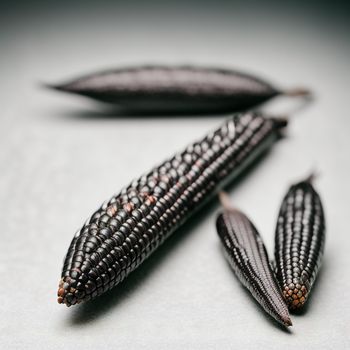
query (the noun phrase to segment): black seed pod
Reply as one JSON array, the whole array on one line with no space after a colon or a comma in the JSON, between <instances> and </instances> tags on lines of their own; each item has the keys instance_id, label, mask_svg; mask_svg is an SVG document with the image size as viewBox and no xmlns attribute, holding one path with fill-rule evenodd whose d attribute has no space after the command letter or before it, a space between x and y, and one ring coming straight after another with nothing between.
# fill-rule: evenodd
<instances>
[{"instance_id":1,"label":"black seed pod","mask_svg":"<svg viewBox=\"0 0 350 350\"><path fill-rule=\"evenodd\" d=\"M269 263L267 252L261 237L252 222L240 211L231 207L228 202L228 198L226 194L220 193L221 200L225 210L218 216L216 224L217 232L223 244L225 255L238 278L242 284L246 287L267 313L271 315L277 321L286 326L292 326L287 306L281 294L279 287Z\"/></svg>"},{"instance_id":2,"label":"black seed pod","mask_svg":"<svg viewBox=\"0 0 350 350\"><path fill-rule=\"evenodd\" d=\"M192 214L214 195L221 186L239 173L260 153L265 150L278 137L280 128L286 125L285 120L269 119L258 113L237 114L228 120L219 128L201 140L133 182L118 194L107 201L89 218L75 236L72 241L65 259L58 295L58 301L69 306L95 297L116 285L145 260L162 242Z\"/></svg>"},{"instance_id":3,"label":"black seed pod","mask_svg":"<svg viewBox=\"0 0 350 350\"><path fill-rule=\"evenodd\" d=\"M307 299L319 269L324 248L325 236L325 223L324 214L320 198L311 183L312 176L307 179L292 186L284 198L280 210L276 227L275 246L276 274L285 299L290 309L297 309L302 307Z\"/></svg>"},{"instance_id":4,"label":"black seed pod","mask_svg":"<svg viewBox=\"0 0 350 350\"><path fill-rule=\"evenodd\" d=\"M250 75L226 69L205 68L186 66L140 66L142 67L124 68L91 74L63 84L49 87L62 91L86 96L101 101L115 104L127 111L146 112L186 112L221 111L233 111L249 109L268 100L280 94L297 95L306 95L307 91L300 89L287 92L283 92L262 80Z\"/></svg>"}]
</instances>

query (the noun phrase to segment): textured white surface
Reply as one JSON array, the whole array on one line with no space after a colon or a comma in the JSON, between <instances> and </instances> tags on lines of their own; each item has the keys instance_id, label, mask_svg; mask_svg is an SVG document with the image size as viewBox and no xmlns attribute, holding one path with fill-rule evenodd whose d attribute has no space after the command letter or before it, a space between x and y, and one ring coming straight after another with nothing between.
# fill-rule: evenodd
<instances>
[{"instance_id":1,"label":"textured white surface","mask_svg":"<svg viewBox=\"0 0 350 350\"><path fill-rule=\"evenodd\" d=\"M350 302L347 292L350 288L349 273L350 264L348 216L350 191L348 186L350 117L348 112L349 46L347 28L341 16L297 6L288 8L241 6L225 3L200 8L183 5L155 4L149 7L109 5L92 6L89 2L82 7L32 8L3 15L1 35L0 194L1 243L0 248L0 348L5 349L16 348L51 349L142 348L197 349L261 348L276 349L349 349ZM101 106L84 99L56 94L40 88L39 81L52 82L97 69L127 64L150 63L196 63L241 68L268 77L277 84L288 87L303 84L315 90L315 100L292 116L287 138L281 141L255 170L230 192L233 201L249 215L259 229L272 257L275 221L281 199L290 183L301 178L314 168L321 174L316 183L325 205L327 217L327 239L324 263L306 313L293 317L294 327L287 333L270 320L238 283L223 257L214 227L217 205L212 206L176 234L121 285L96 301L68 309L56 303L56 290L64 254L75 231L99 204L131 180L219 124L226 116L180 117L113 117L103 113ZM265 108L285 112L296 108L297 103L281 104L281 98Z\"/></svg>"}]
</instances>

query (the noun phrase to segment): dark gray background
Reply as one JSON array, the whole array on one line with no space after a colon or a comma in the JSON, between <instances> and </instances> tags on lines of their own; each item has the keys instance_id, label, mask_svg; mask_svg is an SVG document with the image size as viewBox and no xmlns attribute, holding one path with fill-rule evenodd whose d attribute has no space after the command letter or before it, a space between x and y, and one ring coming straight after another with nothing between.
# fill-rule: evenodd
<instances>
[{"instance_id":1,"label":"dark gray background","mask_svg":"<svg viewBox=\"0 0 350 350\"><path fill-rule=\"evenodd\" d=\"M115 2L28 2L22 4L2 3L0 15L0 98L1 102L0 123L0 210L1 226L0 265L0 348L54 349L139 348L218 348L321 349L349 348L350 303L348 295L350 266L348 216L349 131L348 91L350 46L349 35L349 9L340 2L223 2L170 2L166 1L122 4ZM280 201L288 186L315 169L320 173L316 185L325 203L328 227L324 263L314 292L305 313L293 317L294 327L286 333L267 317L238 283L223 257L214 227L217 204L213 205L170 239L164 246L124 283L96 301L67 309L56 303L56 292L63 257L75 231L99 204L132 179L222 122L226 116L180 117L114 117L104 107L80 98L56 94L40 88L40 82L53 82L98 69L141 63L191 63L232 67L258 74L283 87L306 86L316 92L314 101L305 106L282 97L264 107L267 111L287 113L294 111L287 135L240 184L230 191L232 201L249 215L259 228L271 255L273 251L274 226Z\"/></svg>"}]
</instances>

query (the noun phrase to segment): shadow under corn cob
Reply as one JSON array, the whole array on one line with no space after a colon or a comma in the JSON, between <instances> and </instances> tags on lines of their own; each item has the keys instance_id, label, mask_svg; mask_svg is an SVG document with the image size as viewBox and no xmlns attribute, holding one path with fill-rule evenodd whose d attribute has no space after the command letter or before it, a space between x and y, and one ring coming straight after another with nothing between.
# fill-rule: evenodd
<instances>
[{"instance_id":1,"label":"shadow under corn cob","mask_svg":"<svg viewBox=\"0 0 350 350\"><path fill-rule=\"evenodd\" d=\"M256 113L236 114L215 131L210 133L203 139L188 146L183 152L176 155L133 182L118 194L107 201L86 221L84 225L75 235L68 250L65 260L58 292L58 302L69 306L98 296L120 283L127 275L137 267L177 228L192 214L217 192L220 186L237 174L252 160L278 138L280 129L286 125L286 120L270 119Z\"/></svg>"},{"instance_id":2,"label":"shadow under corn cob","mask_svg":"<svg viewBox=\"0 0 350 350\"><path fill-rule=\"evenodd\" d=\"M306 90L301 89L285 92L277 89L268 83L253 76L232 70L189 66L142 66L138 67L124 68L90 74L63 84L48 86L57 90L82 95L101 101L115 104L127 111L150 112L190 112L213 111L233 111L249 109L266 101L271 98L281 94L298 95L308 94Z\"/></svg>"},{"instance_id":3,"label":"shadow under corn cob","mask_svg":"<svg viewBox=\"0 0 350 350\"><path fill-rule=\"evenodd\" d=\"M275 240L275 250L276 272L278 281L283 292L283 295L290 309L297 309L302 307L306 302L320 266L321 260L323 254L325 238L325 219L320 197L311 184L312 176L307 179L292 186L291 186L282 203L278 217Z\"/></svg>"},{"instance_id":4,"label":"shadow under corn cob","mask_svg":"<svg viewBox=\"0 0 350 350\"><path fill-rule=\"evenodd\" d=\"M223 212L219 214L216 223L217 232L223 244L225 255L235 273L240 281L250 292L267 313L280 323L286 326L292 325L289 315L288 308L283 298L273 272L270 266L267 252L261 237L252 222L243 213L229 206L228 197L225 193L220 193L220 197L224 208Z\"/></svg>"}]
</instances>

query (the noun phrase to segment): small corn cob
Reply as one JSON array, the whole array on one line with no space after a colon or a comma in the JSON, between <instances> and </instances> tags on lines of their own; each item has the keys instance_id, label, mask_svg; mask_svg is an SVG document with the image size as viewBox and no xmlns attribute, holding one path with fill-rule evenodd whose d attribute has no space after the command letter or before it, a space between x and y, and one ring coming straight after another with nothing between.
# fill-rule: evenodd
<instances>
[{"instance_id":1,"label":"small corn cob","mask_svg":"<svg viewBox=\"0 0 350 350\"><path fill-rule=\"evenodd\" d=\"M58 292L58 302L69 306L98 296L120 283L126 276L143 262L166 238L211 197L215 194L221 185L237 174L278 137L280 129L286 125L286 120L267 118L257 113L246 113L229 119L221 127L198 142L193 143L183 151L133 182L118 194L107 201L88 219L74 237L68 250L65 260Z\"/></svg>"},{"instance_id":2,"label":"small corn cob","mask_svg":"<svg viewBox=\"0 0 350 350\"><path fill-rule=\"evenodd\" d=\"M250 292L267 313L280 323L286 326L292 326L287 306L281 294L279 287L269 263L267 252L261 237L252 222L240 211L230 206L228 197L225 193L220 193L220 198L224 208L223 212L219 214L216 223L217 232L223 244L225 255L235 273L240 281Z\"/></svg>"},{"instance_id":3,"label":"small corn cob","mask_svg":"<svg viewBox=\"0 0 350 350\"><path fill-rule=\"evenodd\" d=\"M58 90L86 96L101 101L115 104L127 111L152 112L183 112L220 111L233 111L249 109L266 101L271 98L281 94L296 95L307 95L307 91L303 89L297 89L285 92L277 89L266 82L253 76L226 69L204 68L188 66L139 66L141 67L125 68L91 74L60 85L49 85L49 87Z\"/></svg>"},{"instance_id":4,"label":"small corn cob","mask_svg":"<svg viewBox=\"0 0 350 350\"><path fill-rule=\"evenodd\" d=\"M300 308L305 304L318 271L323 253L325 238L325 223L324 214L320 198L311 183L313 176L290 187L289 191L284 198L281 206L276 227L275 246L276 275L286 301L290 309L296 309Z\"/></svg>"}]
</instances>

